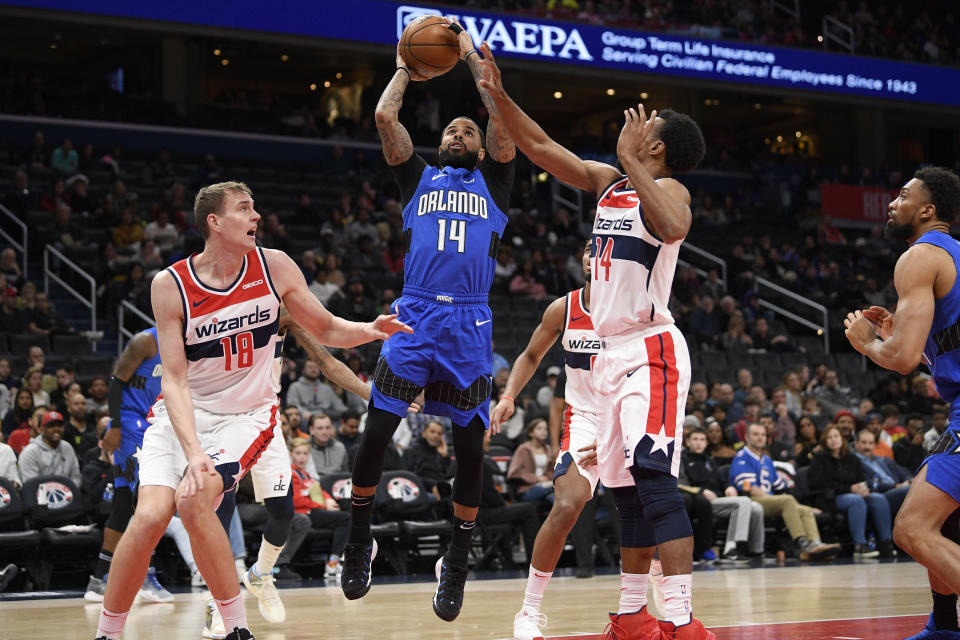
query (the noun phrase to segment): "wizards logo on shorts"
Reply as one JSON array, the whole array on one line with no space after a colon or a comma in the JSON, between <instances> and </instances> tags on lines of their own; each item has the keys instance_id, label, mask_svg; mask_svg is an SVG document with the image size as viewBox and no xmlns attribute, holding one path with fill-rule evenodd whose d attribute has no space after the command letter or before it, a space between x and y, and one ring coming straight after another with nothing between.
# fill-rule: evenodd
<instances>
[{"instance_id":1,"label":"wizards logo on shorts","mask_svg":"<svg viewBox=\"0 0 960 640\"><path fill-rule=\"evenodd\" d=\"M0 510L1 510L9 506L12 500L12 496L6 488L0 485Z\"/></svg>"},{"instance_id":2,"label":"wizards logo on shorts","mask_svg":"<svg viewBox=\"0 0 960 640\"><path fill-rule=\"evenodd\" d=\"M55 510L66 507L73 503L74 497L71 489L67 486L59 482L53 481L40 483L37 490L37 501L39 505L46 505L48 509Z\"/></svg>"},{"instance_id":3,"label":"wizards logo on shorts","mask_svg":"<svg viewBox=\"0 0 960 640\"><path fill-rule=\"evenodd\" d=\"M407 478L401 477L397 477L390 480L387 485L387 490L388 494L391 498L405 502L411 502L416 500L420 494L419 486L413 481Z\"/></svg>"}]
</instances>

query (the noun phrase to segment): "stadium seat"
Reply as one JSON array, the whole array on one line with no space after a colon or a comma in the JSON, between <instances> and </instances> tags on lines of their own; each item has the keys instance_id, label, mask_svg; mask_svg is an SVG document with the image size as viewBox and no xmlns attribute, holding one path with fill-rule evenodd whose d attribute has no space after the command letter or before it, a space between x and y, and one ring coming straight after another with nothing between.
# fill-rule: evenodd
<instances>
[{"instance_id":1,"label":"stadium seat","mask_svg":"<svg viewBox=\"0 0 960 640\"><path fill-rule=\"evenodd\" d=\"M28 355L29 349L33 346L40 346L46 355L51 352L48 335L20 334L8 335L9 348L10 352L24 357Z\"/></svg>"},{"instance_id":2,"label":"stadium seat","mask_svg":"<svg viewBox=\"0 0 960 640\"><path fill-rule=\"evenodd\" d=\"M24 517L24 505L21 494L9 479L0 477L0 564L5 565L10 562L14 562L20 565L24 565L35 582L39 582L40 573L37 558L37 549L41 539L40 531L28 527Z\"/></svg>"},{"instance_id":3,"label":"stadium seat","mask_svg":"<svg viewBox=\"0 0 960 640\"><path fill-rule=\"evenodd\" d=\"M407 557L412 554L418 557L424 557L425 542L431 541L429 557L436 557L436 552L445 545L445 540L450 536L451 521L447 519L436 519L432 509L437 503L429 498L430 493L416 474L408 471L391 471L384 473L376 491L374 502L374 509L381 519L399 521L400 534L396 541L396 546L401 555L402 572L406 572Z\"/></svg>"},{"instance_id":4,"label":"stadium seat","mask_svg":"<svg viewBox=\"0 0 960 640\"><path fill-rule=\"evenodd\" d=\"M59 355L78 355L89 354L91 351L91 343L85 336L77 334L53 334L51 338L52 353Z\"/></svg>"},{"instance_id":5,"label":"stadium seat","mask_svg":"<svg viewBox=\"0 0 960 640\"><path fill-rule=\"evenodd\" d=\"M112 370L115 357L110 355L87 355L76 358L77 373L84 376L103 375L109 376Z\"/></svg>"}]
</instances>

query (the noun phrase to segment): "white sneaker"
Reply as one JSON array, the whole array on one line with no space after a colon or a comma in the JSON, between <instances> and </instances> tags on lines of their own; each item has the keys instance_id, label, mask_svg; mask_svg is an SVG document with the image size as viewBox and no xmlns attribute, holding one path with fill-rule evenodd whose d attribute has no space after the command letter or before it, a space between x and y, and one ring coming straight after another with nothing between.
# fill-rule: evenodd
<instances>
[{"instance_id":1,"label":"white sneaker","mask_svg":"<svg viewBox=\"0 0 960 640\"><path fill-rule=\"evenodd\" d=\"M237 573L239 583L244 584L244 577L247 571L245 563L245 559L241 558L235 558L235 565Z\"/></svg>"},{"instance_id":2,"label":"white sneaker","mask_svg":"<svg viewBox=\"0 0 960 640\"><path fill-rule=\"evenodd\" d=\"M206 587L205 581L199 570L194 571L191 577L191 587L196 587L201 588Z\"/></svg>"},{"instance_id":3,"label":"white sneaker","mask_svg":"<svg viewBox=\"0 0 960 640\"><path fill-rule=\"evenodd\" d=\"M659 561L655 560L651 563L650 574L649 573L653 600L658 612L662 615L665 610L665 603L663 585L663 574L662 567Z\"/></svg>"},{"instance_id":4,"label":"white sneaker","mask_svg":"<svg viewBox=\"0 0 960 640\"><path fill-rule=\"evenodd\" d=\"M547 623L547 618L544 613L529 614L522 610L515 615L513 627L513 636L514 640L543 640L542 628L546 627Z\"/></svg>"},{"instance_id":5,"label":"white sneaker","mask_svg":"<svg viewBox=\"0 0 960 640\"><path fill-rule=\"evenodd\" d=\"M339 577L342 573L343 568L340 561L331 561L326 564L324 575L325 578L334 578Z\"/></svg>"},{"instance_id":6,"label":"white sneaker","mask_svg":"<svg viewBox=\"0 0 960 640\"><path fill-rule=\"evenodd\" d=\"M205 624L202 633L202 637L220 640L226 638L226 630L220 613L216 605L211 598L207 600L206 607L206 615Z\"/></svg>"},{"instance_id":7,"label":"white sneaker","mask_svg":"<svg viewBox=\"0 0 960 640\"><path fill-rule=\"evenodd\" d=\"M157 579L156 575L156 571L154 567L150 567L138 594L140 598L150 602L161 603L170 602L174 600L174 596L161 585Z\"/></svg>"},{"instance_id":8,"label":"white sneaker","mask_svg":"<svg viewBox=\"0 0 960 640\"><path fill-rule=\"evenodd\" d=\"M279 597L273 576L257 576L254 571L255 566L244 573L243 583L246 587L258 600L258 608L264 619L271 623L277 623L285 621L285 608Z\"/></svg>"},{"instance_id":9,"label":"white sneaker","mask_svg":"<svg viewBox=\"0 0 960 640\"><path fill-rule=\"evenodd\" d=\"M92 602L103 602L105 591L105 581L101 579L98 579L91 575L89 578L87 587L84 596L84 600Z\"/></svg>"}]
</instances>

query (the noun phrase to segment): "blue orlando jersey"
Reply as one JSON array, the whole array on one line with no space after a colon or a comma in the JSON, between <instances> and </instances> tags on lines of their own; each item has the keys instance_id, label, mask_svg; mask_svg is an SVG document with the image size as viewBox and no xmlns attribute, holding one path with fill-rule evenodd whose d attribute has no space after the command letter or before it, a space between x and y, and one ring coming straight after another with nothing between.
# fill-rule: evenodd
<instances>
[{"instance_id":1,"label":"blue orlando jersey","mask_svg":"<svg viewBox=\"0 0 960 640\"><path fill-rule=\"evenodd\" d=\"M449 297L487 295L493 282L499 244L508 220L488 186L482 166L472 170L459 168L424 166L415 190L405 204L403 211L403 226L406 255L404 261L404 286L447 302Z\"/></svg>"},{"instance_id":2,"label":"blue orlando jersey","mask_svg":"<svg viewBox=\"0 0 960 640\"><path fill-rule=\"evenodd\" d=\"M924 347L924 360L931 370L938 393L945 401L953 404L955 415L957 405L954 401L960 393L960 242L945 233L934 231L927 231L915 243L928 243L939 247L949 253L957 270L957 274L952 288L944 297L935 301L934 315L929 334Z\"/></svg>"},{"instance_id":3,"label":"blue orlando jersey","mask_svg":"<svg viewBox=\"0 0 960 640\"><path fill-rule=\"evenodd\" d=\"M121 411L131 413L140 416L146 416L161 392L161 376L162 372L161 359L158 351L156 355L143 361L137 368L124 387L121 402ZM151 328L142 332L151 335L155 342L157 338L157 328Z\"/></svg>"},{"instance_id":4,"label":"blue orlando jersey","mask_svg":"<svg viewBox=\"0 0 960 640\"><path fill-rule=\"evenodd\" d=\"M786 483L778 475L772 460L769 456L763 455L759 457L752 453L746 446L736 453L731 465L729 481L738 491L749 494L749 487L758 486L767 494L786 489Z\"/></svg>"}]
</instances>

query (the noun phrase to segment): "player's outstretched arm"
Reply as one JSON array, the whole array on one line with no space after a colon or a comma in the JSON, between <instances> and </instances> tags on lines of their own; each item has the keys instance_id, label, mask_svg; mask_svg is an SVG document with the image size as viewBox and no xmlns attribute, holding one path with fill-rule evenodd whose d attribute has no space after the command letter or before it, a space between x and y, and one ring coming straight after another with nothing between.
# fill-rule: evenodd
<instances>
[{"instance_id":1,"label":"player's outstretched arm","mask_svg":"<svg viewBox=\"0 0 960 640\"><path fill-rule=\"evenodd\" d=\"M533 162L566 184L599 195L601 191L621 174L617 169L609 165L593 161L584 161L567 149L550 138L537 123L528 116L507 94L502 85L501 75L488 43L484 42L480 49L484 58L481 62L482 78L477 84L481 92L486 91L496 111L497 118L515 144Z\"/></svg>"},{"instance_id":2,"label":"player's outstretched arm","mask_svg":"<svg viewBox=\"0 0 960 640\"><path fill-rule=\"evenodd\" d=\"M483 103L489 115L486 133L486 151L494 161L505 163L512 161L516 155L516 147L507 130L500 120L498 107L489 94L480 84L483 77L480 57L468 32L460 26L455 19L451 28L458 30L458 41L460 45L460 56L466 63L478 88Z\"/></svg>"},{"instance_id":3,"label":"player's outstretched arm","mask_svg":"<svg viewBox=\"0 0 960 640\"><path fill-rule=\"evenodd\" d=\"M280 307L280 326L288 331L307 354L309 359L317 363L324 377L328 380L365 400L369 400L370 390L370 384L359 379L348 366L336 358L311 334L293 321L285 306Z\"/></svg>"},{"instance_id":4,"label":"player's outstretched arm","mask_svg":"<svg viewBox=\"0 0 960 640\"><path fill-rule=\"evenodd\" d=\"M402 106L403 93L411 80L421 81L426 79L407 67L399 51L399 45L396 59L397 70L385 89L378 102L375 113L375 121L381 140L384 156L389 166L401 165L413 155L413 144L409 134L403 125L399 121L399 112Z\"/></svg>"},{"instance_id":5,"label":"player's outstretched arm","mask_svg":"<svg viewBox=\"0 0 960 640\"><path fill-rule=\"evenodd\" d=\"M921 362L924 344L931 328L935 309L934 283L940 269L940 261L952 261L945 252L929 244L916 244L900 257L895 268L894 283L899 296L889 335L885 340L878 338L874 323L859 310L851 312L844 321L845 335L855 349L872 360L877 365L906 375L915 369Z\"/></svg>"},{"instance_id":6,"label":"player's outstretched arm","mask_svg":"<svg viewBox=\"0 0 960 640\"><path fill-rule=\"evenodd\" d=\"M152 305L157 327L158 348L163 366L161 389L164 401L164 406L188 462L188 467L183 479L180 491L183 498L190 498L202 489L208 475L215 475L214 464L204 452L197 437L193 404L187 379L187 363L183 333L184 320L179 292L172 276L166 271L160 271L153 280L151 288Z\"/></svg>"},{"instance_id":7,"label":"player's outstretched arm","mask_svg":"<svg viewBox=\"0 0 960 640\"><path fill-rule=\"evenodd\" d=\"M641 104L635 109L624 110L625 124L619 136L617 148L618 157L643 207L644 223L666 243L677 242L686 237L692 223L689 192L681 183L671 178L666 178L656 181L639 159L640 150L645 147L654 131L657 113L654 109L648 119Z\"/></svg>"},{"instance_id":8,"label":"player's outstretched arm","mask_svg":"<svg viewBox=\"0 0 960 640\"><path fill-rule=\"evenodd\" d=\"M377 340L385 340L398 331L413 333L412 329L396 319L396 315L381 315L373 323L360 323L348 321L331 314L309 290L301 271L291 258L281 251L264 249L263 252L268 264L272 279L278 294L293 320L323 344L335 347L347 348Z\"/></svg>"},{"instance_id":9,"label":"player's outstretched arm","mask_svg":"<svg viewBox=\"0 0 960 640\"><path fill-rule=\"evenodd\" d=\"M541 322L534 331L525 349L515 361L503 393L491 416L491 423L498 426L511 417L515 410L515 398L526 385L538 368L544 356L556 341L562 330L565 312L566 298L561 297L551 303L545 311Z\"/></svg>"}]
</instances>

